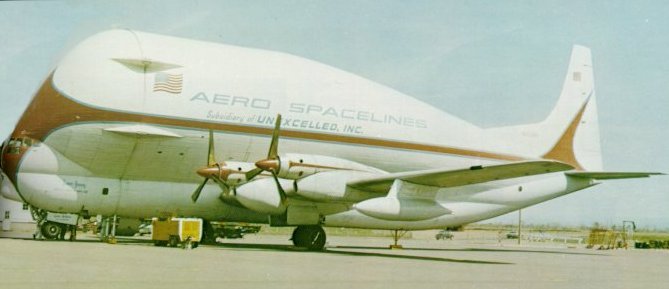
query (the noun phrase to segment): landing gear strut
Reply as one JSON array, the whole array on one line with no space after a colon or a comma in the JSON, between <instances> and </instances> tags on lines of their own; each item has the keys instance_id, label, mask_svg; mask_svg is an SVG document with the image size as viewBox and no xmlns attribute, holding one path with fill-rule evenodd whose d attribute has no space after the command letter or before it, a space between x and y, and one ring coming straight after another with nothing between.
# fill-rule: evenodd
<instances>
[{"instance_id":1,"label":"landing gear strut","mask_svg":"<svg viewBox=\"0 0 669 289\"><path fill-rule=\"evenodd\" d=\"M116 228L118 217L114 215L110 217L99 217L101 222L101 226L100 237L101 241L106 242L112 244L116 244L117 241L116 236Z\"/></svg>"},{"instance_id":2,"label":"landing gear strut","mask_svg":"<svg viewBox=\"0 0 669 289\"><path fill-rule=\"evenodd\" d=\"M393 236L394 244L390 245L389 248L392 249L402 249L403 247L402 245L398 243L400 239L404 237L408 231L396 229L397 230L393 230Z\"/></svg>"},{"instance_id":3,"label":"landing gear strut","mask_svg":"<svg viewBox=\"0 0 669 289\"><path fill-rule=\"evenodd\" d=\"M200 243L205 244L216 244L216 240L217 236L215 231L210 221L204 220L203 221L203 234L202 239Z\"/></svg>"},{"instance_id":4,"label":"landing gear strut","mask_svg":"<svg viewBox=\"0 0 669 289\"><path fill-rule=\"evenodd\" d=\"M291 239L296 247L306 248L311 251L317 251L322 250L325 244L326 240L326 234L322 227L317 225L310 225L306 226L298 226L294 231Z\"/></svg>"}]
</instances>

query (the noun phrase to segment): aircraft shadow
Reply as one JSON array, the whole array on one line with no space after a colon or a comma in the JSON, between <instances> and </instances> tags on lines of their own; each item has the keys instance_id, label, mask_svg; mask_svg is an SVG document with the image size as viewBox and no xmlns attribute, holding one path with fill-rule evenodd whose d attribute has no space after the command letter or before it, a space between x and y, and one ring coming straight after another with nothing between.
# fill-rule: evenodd
<instances>
[{"instance_id":1,"label":"aircraft shadow","mask_svg":"<svg viewBox=\"0 0 669 289\"><path fill-rule=\"evenodd\" d=\"M71 241L67 238L63 240L49 240L43 239L21 238L16 238L23 240L30 240L40 242L65 242L88 243L105 243L102 240L93 238L82 238ZM116 236L116 244L121 245L129 245L146 244L153 245L153 241L151 240L135 239L137 238L130 237L120 236L122 237Z\"/></svg>"},{"instance_id":2,"label":"aircraft shadow","mask_svg":"<svg viewBox=\"0 0 669 289\"><path fill-rule=\"evenodd\" d=\"M213 244L200 245L213 248L240 250L266 250L290 252L296 252L320 254L327 254L344 255L360 257L376 257L428 261L460 263L497 265L512 265L515 263L496 261L474 260L410 255L402 254L390 254L375 252L346 251L346 249L361 250L376 250L389 251L388 247L368 246L339 246L328 248L322 251L311 251L291 245L271 244L245 243L217 243ZM541 250L513 249L495 249L473 248L425 248L405 247L403 253L414 251L467 252L485 252L518 253L555 254L577 255L608 256L604 254L572 252ZM149 245L153 246L153 240L139 239L131 237L117 237L117 245ZM79 239L74 242L87 243L100 243L101 241L97 239ZM33 240L40 242L70 242L67 240ZM30 238L7 238L10 239L18 239L27 240Z\"/></svg>"},{"instance_id":3,"label":"aircraft shadow","mask_svg":"<svg viewBox=\"0 0 669 289\"><path fill-rule=\"evenodd\" d=\"M513 253L529 253L571 255L601 256L608 256L606 255L593 253L573 252L542 250L513 249L494 249L472 248L426 248L404 247L405 250L426 251L433 251L456 252L490 252ZM387 247L359 246L338 246L335 248L350 249L355 249L378 250L388 250Z\"/></svg>"},{"instance_id":4,"label":"aircraft shadow","mask_svg":"<svg viewBox=\"0 0 669 289\"><path fill-rule=\"evenodd\" d=\"M371 252L344 251L341 249L370 250L377 250L388 251L389 247L369 246L336 246L323 251L314 253L345 254L355 256L364 256L381 257L435 261L485 264L511 264L513 263L488 261L466 260L443 258L405 255L387 254ZM600 256L609 256L605 254L578 252L572 252L541 250L513 249L473 248L428 248L404 247L404 251L431 251L454 252L489 252L512 253L560 254L569 255ZM218 243L214 244L207 244L202 246L221 247L235 249L247 249L270 250L294 252L311 252L304 249L288 245L236 243ZM146 239L138 239L134 237L117 236L117 245L153 245L153 241ZM41 242L71 242L68 240L36 240L26 237L3 237L3 239L31 240ZM87 243L99 243L103 241L97 239L78 239L74 242Z\"/></svg>"},{"instance_id":5,"label":"aircraft shadow","mask_svg":"<svg viewBox=\"0 0 669 289\"><path fill-rule=\"evenodd\" d=\"M319 254L326 254L343 255L361 257L376 257L413 260L428 261L459 263L479 264L498 265L512 265L513 263L493 261L477 260L459 259L435 257L409 255L401 254L389 254L374 252L367 252L347 251L341 250L341 247L327 248L322 251L310 251L290 245L262 244L246 244L219 243L214 245L204 245L206 246L217 247L229 249L244 250L268 250L290 252L297 252ZM370 249L362 247L358 248L352 247L352 249Z\"/></svg>"}]
</instances>

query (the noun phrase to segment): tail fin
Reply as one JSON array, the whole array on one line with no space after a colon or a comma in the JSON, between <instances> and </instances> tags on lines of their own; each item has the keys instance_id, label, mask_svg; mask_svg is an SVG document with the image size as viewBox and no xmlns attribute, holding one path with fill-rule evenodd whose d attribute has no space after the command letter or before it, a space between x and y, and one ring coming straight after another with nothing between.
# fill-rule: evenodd
<instances>
[{"instance_id":1,"label":"tail fin","mask_svg":"<svg viewBox=\"0 0 669 289\"><path fill-rule=\"evenodd\" d=\"M580 170L602 170L602 163L593 72L590 49L586 47L575 45L572 51L570 62L561 93L557 103L549 115L544 121L534 124L490 129L493 136L516 140L513 146L519 153L563 162L571 165Z\"/></svg>"},{"instance_id":2,"label":"tail fin","mask_svg":"<svg viewBox=\"0 0 669 289\"><path fill-rule=\"evenodd\" d=\"M572 165L576 168L582 170L602 170L602 163L598 119L591 54L590 49L582 46L574 46L572 52L571 59L560 97L556 105L546 120L539 124L547 129L554 129L561 128L562 132L549 150L544 154L543 158L561 161Z\"/></svg>"}]
</instances>

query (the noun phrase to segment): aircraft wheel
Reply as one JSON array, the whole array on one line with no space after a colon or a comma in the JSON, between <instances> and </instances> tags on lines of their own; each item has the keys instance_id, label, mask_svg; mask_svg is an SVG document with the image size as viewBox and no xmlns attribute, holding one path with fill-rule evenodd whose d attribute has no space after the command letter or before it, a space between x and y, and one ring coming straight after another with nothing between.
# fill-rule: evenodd
<instances>
[{"instance_id":1,"label":"aircraft wheel","mask_svg":"<svg viewBox=\"0 0 669 289\"><path fill-rule=\"evenodd\" d=\"M210 221L204 220L203 223L203 234L201 242L204 244L216 244L217 242L216 243L217 234L212 225Z\"/></svg>"},{"instance_id":2,"label":"aircraft wheel","mask_svg":"<svg viewBox=\"0 0 669 289\"><path fill-rule=\"evenodd\" d=\"M54 240L59 239L62 233L64 233L64 227L57 223L48 221L41 226L41 230L42 234L46 239L50 240Z\"/></svg>"},{"instance_id":3,"label":"aircraft wheel","mask_svg":"<svg viewBox=\"0 0 669 289\"><path fill-rule=\"evenodd\" d=\"M292 240L295 246L298 247L305 248L309 250L314 251L322 250L325 244L326 240L326 234L322 227L315 225L309 226L298 226L294 231L292 235Z\"/></svg>"},{"instance_id":4,"label":"aircraft wheel","mask_svg":"<svg viewBox=\"0 0 669 289\"><path fill-rule=\"evenodd\" d=\"M177 247L179 244L179 237L174 235L171 235L169 238L168 242L168 246L173 247Z\"/></svg>"}]
</instances>

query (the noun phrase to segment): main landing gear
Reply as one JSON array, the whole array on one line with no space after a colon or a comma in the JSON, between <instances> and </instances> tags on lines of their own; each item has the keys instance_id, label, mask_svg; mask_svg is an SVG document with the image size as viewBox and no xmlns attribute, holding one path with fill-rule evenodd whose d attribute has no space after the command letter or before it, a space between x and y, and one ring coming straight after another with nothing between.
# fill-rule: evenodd
<instances>
[{"instance_id":1,"label":"main landing gear","mask_svg":"<svg viewBox=\"0 0 669 289\"><path fill-rule=\"evenodd\" d=\"M403 247L400 243L399 245L399 240L404 237L407 233L409 231L404 230L396 229L394 230L393 231L393 239L394 243L389 246L390 249L402 249Z\"/></svg>"},{"instance_id":2,"label":"main landing gear","mask_svg":"<svg viewBox=\"0 0 669 289\"><path fill-rule=\"evenodd\" d=\"M291 239L296 247L305 248L311 251L318 251L322 250L325 244L326 240L326 234L322 227L318 225L309 225L305 226L298 226L293 232Z\"/></svg>"}]
</instances>

